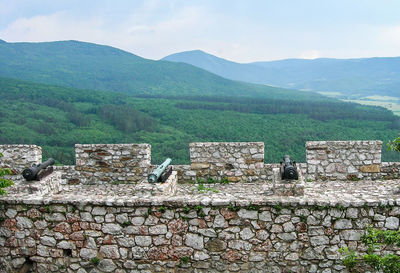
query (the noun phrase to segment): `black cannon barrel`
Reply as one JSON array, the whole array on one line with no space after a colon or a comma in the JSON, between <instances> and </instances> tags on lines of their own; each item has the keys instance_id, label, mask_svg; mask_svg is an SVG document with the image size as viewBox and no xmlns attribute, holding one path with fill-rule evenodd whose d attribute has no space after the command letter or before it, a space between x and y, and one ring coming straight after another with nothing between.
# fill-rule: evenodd
<instances>
[{"instance_id":1,"label":"black cannon barrel","mask_svg":"<svg viewBox=\"0 0 400 273\"><path fill-rule=\"evenodd\" d=\"M292 162L290 157L289 155L285 155L283 158L283 162L281 162L281 168L280 170L282 179L297 180L298 178L298 174L296 164L296 162Z\"/></svg>"},{"instance_id":2,"label":"black cannon barrel","mask_svg":"<svg viewBox=\"0 0 400 273\"><path fill-rule=\"evenodd\" d=\"M55 164L55 160L53 158L49 158L49 159L42 163L37 165L35 164L31 167L24 170L23 170L22 174L23 176L27 181L38 180L38 175L41 170L44 170L50 166L54 165Z\"/></svg>"},{"instance_id":3,"label":"black cannon barrel","mask_svg":"<svg viewBox=\"0 0 400 273\"><path fill-rule=\"evenodd\" d=\"M283 158L283 162L284 160L285 165L292 165L291 160L289 155L285 155Z\"/></svg>"}]
</instances>

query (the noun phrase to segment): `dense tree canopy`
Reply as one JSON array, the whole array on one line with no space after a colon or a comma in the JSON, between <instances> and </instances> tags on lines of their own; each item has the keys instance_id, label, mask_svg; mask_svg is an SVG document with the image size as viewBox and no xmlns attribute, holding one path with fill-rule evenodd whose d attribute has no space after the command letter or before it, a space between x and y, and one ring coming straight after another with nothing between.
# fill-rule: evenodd
<instances>
[{"instance_id":1,"label":"dense tree canopy","mask_svg":"<svg viewBox=\"0 0 400 273\"><path fill-rule=\"evenodd\" d=\"M380 139L386 143L397 135L399 119L390 112L382 108L339 102L331 103L320 101L265 99L222 97L192 97L150 96L132 97L122 94L36 84L15 80L0 78L0 144L18 143L42 145L44 157L54 157L58 163L74 164L74 143L150 143L152 147L152 162L159 163L166 157L171 157L174 164L189 162L189 143L195 141L261 141L265 143L265 162L279 162L283 154L289 154L298 162L305 161L305 142L309 140L353 140ZM383 159L389 161L400 161L400 154L384 150Z\"/></svg>"}]
</instances>

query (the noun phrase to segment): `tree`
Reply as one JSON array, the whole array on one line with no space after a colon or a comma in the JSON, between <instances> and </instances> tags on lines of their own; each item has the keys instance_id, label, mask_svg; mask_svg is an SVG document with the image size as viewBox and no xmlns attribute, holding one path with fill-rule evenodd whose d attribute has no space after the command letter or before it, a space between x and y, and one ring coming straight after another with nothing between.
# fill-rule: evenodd
<instances>
[{"instance_id":1,"label":"tree","mask_svg":"<svg viewBox=\"0 0 400 273\"><path fill-rule=\"evenodd\" d=\"M379 253L384 253L387 247L393 246L400 247L400 231L396 230L381 230L369 227L366 232L361 238L361 242L364 243L367 248L366 254L362 255L358 254L354 251L350 250L346 247L339 250L344 255L343 260L343 264L347 267L350 272L365 272L365 264L376 270L386 273L400 273L400 256L395 254L390 254L379 255Z\"/></svg>"},{"instance_id":2,"label":"tree","mask_svg":"<svg viewBox=\"0 0 400 273\"><path fill-rule=\"evenodd\" d=\"M400 134L397 138L392 141L389 141L388 145L387 143L388 149L389 150L396 151L400 151Z\"/></svg>"},{"instance_id":3,"label":"tree","mask_svg":"<svg viewBox=\"0 0 400 273\"><path fill-rule=\"evenodd\" d=\"M11 170L8 168L0 168L0 195L8 194L7 193L7 191L3 188L9 187L15 184L14 183L14 182L10 180L1 177L5 175L9 175L11 174ZM2 155L4 154L0 153L0 157L4 156Z\"/></svg>"}]
</instances>

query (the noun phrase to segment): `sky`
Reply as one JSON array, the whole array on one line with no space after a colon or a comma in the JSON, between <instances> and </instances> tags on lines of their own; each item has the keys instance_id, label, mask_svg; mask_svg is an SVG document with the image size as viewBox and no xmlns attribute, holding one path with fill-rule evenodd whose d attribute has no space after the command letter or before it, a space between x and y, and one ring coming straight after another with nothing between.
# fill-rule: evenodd
<instances>
[{"instance_id":1,"label":"sky","mask_svg":"<svg viewBox=\"0 0 400 273\"><path fill-rule=\"evenodd\" d=\"M36 42L66 40L76 40L113 46L149 59L159 59L173 53L199 49L222 58L238 62L268 61L290 58L304 58L309 59L325 57L334 58L348 58L400 56L400 1L396 0L251 0L111 0L0 0L0 39L10 42Z\"/></svg>"}]
</instances>

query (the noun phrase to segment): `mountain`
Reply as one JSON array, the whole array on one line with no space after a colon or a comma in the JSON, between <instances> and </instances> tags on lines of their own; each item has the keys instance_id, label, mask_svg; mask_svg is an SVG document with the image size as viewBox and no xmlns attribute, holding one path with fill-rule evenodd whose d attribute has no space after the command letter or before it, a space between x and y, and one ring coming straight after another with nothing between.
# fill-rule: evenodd
<instances>
[{"instance_id":1,"label":"mountain","mask_svg":"<svg viewBox=\"0 0 400 273\"><path fill-rule=\"evenodd\" d=\"M283 97L297 96L306 98L323 99L320 95L246 83L229 80L187 64L149 60L112 47L76 41L62 41L58 42L30 43L0 43L0 76L25 80L39 83L86 89L112 91L135 95L140 94L163 95L208 95L231 96Z\"/></svg>"},{"instance_id":2,"label":"mountain","mask_svg":"<svg viewBox=\"0 0 400 273\"><path fill-rule=\"evenodd\" d=\"M258 65L248 64L243 64L230 61L212 55L200 50L193 50L195 51L190 51L173 54L165 57L162 60L174 62L185 63L198 67L223 77L229 79L259 84L265 84L265 80L268 76L268 70L263 68Z\"/></svg>"},{"instance_id":3,"label":"mountain","mask_svg":"<svg viewBox=\"0 0 400 273\"><path fill-rule=\"evenodd\" d=\"M361 97L371 95L383 95L396 97L400 97L400 57L374 58L346 59L333 59L323 58L311 60L299 59L288 59L284 60L243 64L237 63L222 59L198 50L172 54L162 59L165 60L190 64L206 70L229 79L260 84L264 84L286 88L302 89L316 91L340 92L344 95L352 95L357 97Z\"/></svg>"}]
</instances>

